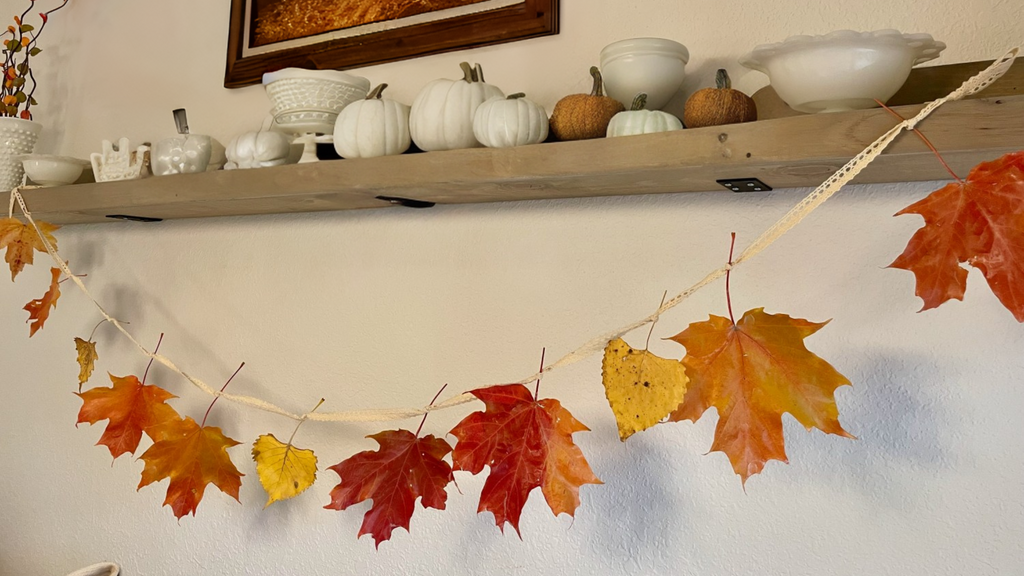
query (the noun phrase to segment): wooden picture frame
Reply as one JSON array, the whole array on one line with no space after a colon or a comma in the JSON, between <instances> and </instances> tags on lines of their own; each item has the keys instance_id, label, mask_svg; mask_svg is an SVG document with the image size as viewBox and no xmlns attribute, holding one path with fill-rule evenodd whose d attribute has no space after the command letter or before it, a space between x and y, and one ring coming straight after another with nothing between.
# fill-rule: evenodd
<instances>
[{"instance_id":1,"label":"wooden picture frame","mask_svg":"<svg viewBox=\"0 0 1024 576\"><path fill-rule=\"evenodd\" d=\"M515 4L486 11L449 17L434 21L344 38L317 40L323 35L277 43L255 47L249 38L255 26L256 5L261 2L289 0L231 0L231 8L226 70L224 87L233 88L261 83L263 73L290 67L313 69L347 69L434 54L557 34L559 29L559 0L504 0ZM299 41L307 44L295 46Z\"/></svg>"}]
</instances>

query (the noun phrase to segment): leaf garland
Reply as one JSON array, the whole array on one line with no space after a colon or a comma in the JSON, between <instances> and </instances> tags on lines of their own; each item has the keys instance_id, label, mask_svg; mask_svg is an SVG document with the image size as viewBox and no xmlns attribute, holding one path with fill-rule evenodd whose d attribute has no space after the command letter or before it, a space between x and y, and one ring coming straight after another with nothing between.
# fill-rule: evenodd
<instances>
[{"instance_id":1,"label":"leaf garland","mask_svg":"<svg viewBox=\"0 0 1024 576\"><path fill-rule=\"evenodd\" d=\"M30 324L30 337L34 336L38 330L42 329L49 317L50 311L56 308L59 299L61 295L59 283L59 279L62 273L61 269L57 268L51 268L51 273L52 279L48 290L41 298L33 300L26 304L23 309L29 313L29 318L25 321Z\"/></svg>"},{"instance_id":2,"label":"leaf garland","mask_svg":"<svg viewBox=\"0 0 1024 576\"><path fill-rule=\"evenodd\" d=\"M34 251L45 252L46 248L34 227L15 218L0 218L0 250L6 250L5 260L8 264L11 272L12 281L14 281L18 274L28 265L34 264ZM39 229L50 244L57 250L57 242L52 233L61 227L41 221L36 221Z\"/></svg>"}]
</instances>

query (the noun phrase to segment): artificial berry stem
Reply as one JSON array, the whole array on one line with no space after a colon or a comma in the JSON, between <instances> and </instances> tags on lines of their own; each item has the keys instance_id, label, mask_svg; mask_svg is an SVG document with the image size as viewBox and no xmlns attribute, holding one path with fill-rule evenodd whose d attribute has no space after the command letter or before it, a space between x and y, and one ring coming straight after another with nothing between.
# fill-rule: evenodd
<instances>
[{"instance_id":1,"label":"artificial berry stem","mask_svg":"<svg viewBox=\"0 0 1024 576\"><path fill-rule=\"evenodd\" d=\"M434 404L441 394L444 391L448 384L446 382L437 393L428 406L428 408ZM416 433L416 437L419 437L420 433L429 413L429 411L424 414Z\"/></svg>"},{"instance_id":2,"label":"artificial berry stem","mask_svg":"<svg viewBox=\"0 0 1024 576\"><path fill-rule=\"evenodd\" d=\"M733 264L733 257L736 238L736 232L731 232L731 243L728 264L730 268L726 272L726 280L725 284L726 288L727 305L731 322L735 327L736 323L734 317L731 299L731 291L730 287L731 273L731 267Z\"/></svg>"},{"instance_id":3,"label":"artificial berry stem","mask_svg":"<svg viewBox=\"0 0 1024 576\"><path fill-rule=\"evenodd\" d=\"M916 128L912 128L912 130L928 147L935 155L947 171L955 180L961 184L965 182L956 174L946 162L935 146L930 141L925 135ZM904 117L894 110L876 98L874 101L891 114L902 121L907 121Z\"/></svg>"},{"instance_id":4,"label":"artificial berry stem","mask_svg":"<svg viewBox=\"0 0 1024 576\"><path fill-rule=\"evenodd\" d=\"M245 362L242 362L241 364L232 375L221 389L220 392L223 392L235 377L245 365ZM220 396L218 394L211 403L206 412L204 418L202 422L201 427L205 427L205 424L210 412Z\"/></svg>"}]
</instances>

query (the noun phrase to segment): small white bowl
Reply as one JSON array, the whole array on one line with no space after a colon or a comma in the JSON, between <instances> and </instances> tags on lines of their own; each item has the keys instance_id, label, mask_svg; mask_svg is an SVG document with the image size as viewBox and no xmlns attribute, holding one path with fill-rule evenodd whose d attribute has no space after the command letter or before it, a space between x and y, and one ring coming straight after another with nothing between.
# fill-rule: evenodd
<instances>
[{"instance_id":1,"label":"small white bowl","mask_svg":"<svg viewBox=\"0 0 1024 576\"><path fill-rule=\"evenodd\" d=\"M685 67L689 59L689 52L685 46L672 40L656 38L635 38L615 42L605 47L600 53L600 68L608 95L622 103L628 110L638 93L647 93L647 110L658 110L667 104L680 88L685 77Z\"/></svg>"},{"instance_id":2,"label":"small white bowl","mask_svg":"<svg viewBox=\"0 0 1024 576\"><path fill-rule=\"evenodd\" d=\"M80 178L86 166L90 165L89 161L70 157L34 154L17 156L22 161L25 172L30 180L41 186L47 187L73 184Z\"/></svg>"},{"instance_id":3,"label":"small white bowl","mask_svg":"<svg viewBox=\"0 0 1024 576\"><path fill-rule=\"evenodd\" d=\"M843 111L877 107L876 99L884 103L902 87L913 66L937 58L946 45L927 34L904 34L896 30L882 30L871 32L841 30L820 36L793 36L780 43L761 45L738 60L742 65L767 74L775 91L794 110L809 113Z\"/></svg>"},{"instance_id":4,"label":"small white bowl","mask_svg":"<svg viewBox=\"0 0 1024 576\"><path fill-rule=\"evenodd\" d=\"M313 133L332 134L338 114L347 104L366 97L371 86L368 79L338 71L328 70L309 70L294 68L287 68L279 71L263 74L263 84L273 105L274 129L291 134L302 134Z\"/></svg>"}]
</instances>

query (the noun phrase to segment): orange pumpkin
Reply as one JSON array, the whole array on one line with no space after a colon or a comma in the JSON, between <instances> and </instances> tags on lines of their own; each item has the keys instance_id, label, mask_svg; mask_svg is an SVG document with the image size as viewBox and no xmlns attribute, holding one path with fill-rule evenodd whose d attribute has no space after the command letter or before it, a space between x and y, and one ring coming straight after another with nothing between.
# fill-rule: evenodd
<instances>
[{"instance_id":1,"label":"orange pumpkin","mask_svg":"<svg viewBox=\"0 0 1024 576\"><path fill-rule=\"evenodd\" d=\"M755 121L757 117L756 105L752 98L740 91L731 88L731 81L726 70L718 69L716 76L716 88L708 88L702 89L693 94L686 102L684 108L684 123L687 128L696 128L708 126Z\"/></svg>"},{"instance_id":2,"label":"orange pumpkin","mask_svg":"<svg viewBox=\"0 0 1024 576\"><path fill-rule=\"evenodd\" d=\"M603 95L603 81L599 70L596 66L591 68L590 72L594 79L592 94L577 94L564 97L554 107L550 121L551 132L558 140L578 140L604 137L611 119L618 113L626 109L619 101Z\"/></svg>"}]
</instances>

